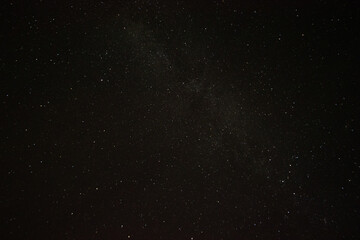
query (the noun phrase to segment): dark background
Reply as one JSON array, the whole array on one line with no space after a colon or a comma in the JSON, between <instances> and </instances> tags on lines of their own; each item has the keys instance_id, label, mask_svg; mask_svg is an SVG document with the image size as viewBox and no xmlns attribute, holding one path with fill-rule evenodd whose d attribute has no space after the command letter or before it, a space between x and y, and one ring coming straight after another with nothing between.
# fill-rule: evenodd
<instances>
[{"instance_id":1,"label":"dark background","mask_svg":"<svg viewBox=\"0 0 360 240\"><path fill-rule=\"evenodd\" d=\"M359 61L359 4L354 1L146 1L43 1L5 2L1 4L0 91L0 138L1 179L0 186L0 219L1 239L298 239L359 239L359 176L360 166L358 141Z\"/></svg>"}]
</instances>

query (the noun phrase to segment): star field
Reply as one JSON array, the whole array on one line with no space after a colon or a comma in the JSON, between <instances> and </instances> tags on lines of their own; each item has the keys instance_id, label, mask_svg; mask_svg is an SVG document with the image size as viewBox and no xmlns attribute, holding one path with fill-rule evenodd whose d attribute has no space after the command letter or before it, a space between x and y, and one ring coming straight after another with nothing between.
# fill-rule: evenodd
<instances>
[{"instance_id":1,"label":"star field","mask_svg":"<svg viewBox=\"0 0 360 240\"><path fill-rule=\"evenodd\" d=\"M274 1L270 4L262 1L138 1L34 1L27 3L13 1L5 3L0 16L5 27L1 30L0 79L1 148L0 219L3 239L246 239L357 239L359 235L359 174L358 119L359 37L357 26L359 19L359 5L349 1Z\"/></svg>"}]
</instances>

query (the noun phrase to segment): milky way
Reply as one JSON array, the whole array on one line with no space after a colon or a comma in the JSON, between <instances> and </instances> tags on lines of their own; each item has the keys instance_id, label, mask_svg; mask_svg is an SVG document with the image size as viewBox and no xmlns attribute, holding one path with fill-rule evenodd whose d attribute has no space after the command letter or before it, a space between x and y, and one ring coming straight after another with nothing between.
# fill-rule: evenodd
<instances>
[{"instance_id":1,"label":"milky way","mask_svg":"<svg viewBox=\"0 0 360 240\"><path fill-rule=\"evenodd\" d=\"M180 1L72 1L68 3L42 1L31 4L8 3L0 15L7 27L2 31L1 64L1 148L2 175L0 204L1 220L6 239L281 239L357 239L359 235L359 160L357 112L358 106L358 48L359 36L356 24L359 19L359 9L356 3L341 3L333 1L254 3L238 3L227 1L195 1L191 3Z\"/></svg>"}]
</instances>

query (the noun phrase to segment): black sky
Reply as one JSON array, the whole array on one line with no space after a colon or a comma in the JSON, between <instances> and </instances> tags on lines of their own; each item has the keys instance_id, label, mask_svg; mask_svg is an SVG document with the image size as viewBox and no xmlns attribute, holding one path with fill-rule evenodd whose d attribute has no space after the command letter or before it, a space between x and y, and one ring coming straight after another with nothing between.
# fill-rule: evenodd
<instances>
[{"instance_id":1,"label":"black sky","mask_svg":"<svg viewBox=\"0 0 360 240\"><path fill-rule=\"evenodd\" d=\"M7 1L1 6L0 89L0 151L1 169L0 198L2 239L246 239L358 239L360 235L358 224L359 220L359 127L357 114L359 109L359 5L354 1L241 1L46 1Z\"/></svg>"}]
</instances>

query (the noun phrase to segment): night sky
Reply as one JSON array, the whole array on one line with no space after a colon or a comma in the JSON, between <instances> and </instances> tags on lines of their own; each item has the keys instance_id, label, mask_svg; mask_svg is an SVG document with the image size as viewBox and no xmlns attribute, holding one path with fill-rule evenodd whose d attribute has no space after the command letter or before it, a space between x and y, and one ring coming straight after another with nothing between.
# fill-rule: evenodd
<instances>
[{"instance_id":1,"label":"night sky","mask_svg":"<svg viewBox=\"0 0 360 240\"><path fill-rule=\"evenodd\" d=\"M0 92L0 225L1 239L80 239L201 240L304 239L360 239L360 200L359 117L359 38L360 4L355 1L195 1L154 0L114 1L77 0L69 1L36 0L1 3Z\"/></svg>"}]
</instances>

